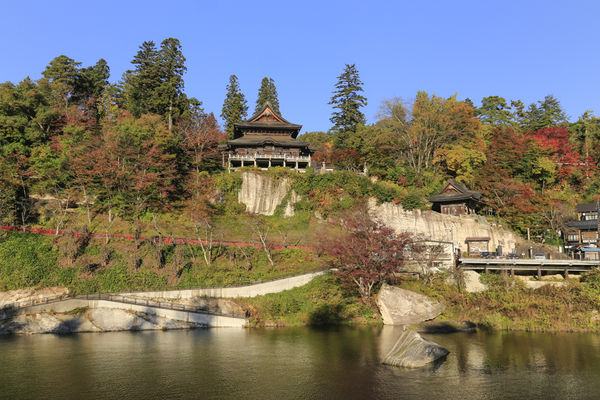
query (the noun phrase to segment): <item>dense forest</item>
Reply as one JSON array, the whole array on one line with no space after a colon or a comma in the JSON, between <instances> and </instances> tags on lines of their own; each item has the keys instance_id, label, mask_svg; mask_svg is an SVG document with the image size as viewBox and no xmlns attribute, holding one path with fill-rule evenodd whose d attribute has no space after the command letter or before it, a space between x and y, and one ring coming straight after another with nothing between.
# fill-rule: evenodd
<instances>
[{"instance_id":1,"label":"dense forest","mask_svg":"<svg viewBox=\"0 0 600 400\"><path fill-rule=\"evenodd\" d=\"M52 221L59 227L69 205L75 204L90 217L101 212L110 223L116 216L127 221L151 220L153 213L171 213L200 221L218 212L232 212L240 209L220 209L214 204L215 187L230 184L222 170L218 146L232 134L233 124L248 117L248 105L235 74L224 85L224 105L218 113L223 121L223 130L212 112L203 109L201 101L185 94L184 77L187 70L180 41L169 37L158 46L153 42L144 42L120 80L111 79L109 65L102 59L88 67L62 54L49 62L38 82L27 78L19 83L6 82L0 85L0 216L1 224L27 226ZM318 148L315 159L345 171L345 178L353 173L365 173L384 184L392 198L407 208L428 208L426 197L439 191L449 176L483 192L488 202L487 213L506 222L522 235L530 229L533 239L550 243L557 242L557 233L577 202L595 200L600 184L598 173L600 120L589 111L570 122L557 99L551 95L527 107L522 101L488 95L478 107L469 99L445 98L419 91L412 102L396 98L383 101L375 123L369 125L361 109L367 102L356 65L346 65L333 87L331 129L325 132L309 132L298 137ZM261 83L256 108L268 101L278 110L279 103L274 80L266 76ZM48 204L44 214L38 209L40 198Z\"/></svg>"}]
</instances>

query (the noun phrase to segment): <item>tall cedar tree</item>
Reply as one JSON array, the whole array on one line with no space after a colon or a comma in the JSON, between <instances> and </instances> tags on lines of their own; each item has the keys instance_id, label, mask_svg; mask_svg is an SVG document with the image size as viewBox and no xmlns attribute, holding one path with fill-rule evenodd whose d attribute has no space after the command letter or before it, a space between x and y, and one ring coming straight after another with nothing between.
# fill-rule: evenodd
<instances>
[{"instance_id":1,"label":"tall cedar tree","mask_svg":"<svg viewBox=\"0 0 600 400\"><path fill-rule=\"evenodd\" d=\"M233 139L234 129L234 124L240 122L246 118L248 109L247 103L244 95L240 90L238 79L236 75L231 75L229 79L229 83L226 88L227 92L223 106L221 116L224 121L228 139Z\"/></svg>"},{"instance_id":2,"label":"tall cedar tree","mask_svg":"<svg viewBox=\"0 0 600 400\"><path fill-rule=\"evenodd\" d=\"M261 86L258 93L255 110L255 114L259 113L264 107L267 102L269 102L273 110L278 114L280 114L278 96L278 95L273 78L264 77L261 82Z\"/></svg>"},{"instance_id":3,"label":"tall cedar tree","mask_svg":"<svg viewBox=\"0 0 600 400\"><path fill-rule=\"evenodd\" d=\"M367 105L367 99L359 93L363 92L363 84L359 77L359 74L355 64L350 65L346 64L344 72L339 76L330 102L334 110L330 120L333 124L332 131L337 134L337 143L338 147L344 147L345 139L349 131L355 131L357 126L366 122L365 116L359 109Z\"/></svg>"},{"instance_id":4,"label":"tall cedar tree","mask_svg":"<svg viewBox=\"0 0 600 400\"><path fill-rule=\"evenodd\" d=\"M89 117L99 118L97 104L104 90L108 85L108 79L110 75L110 69L105 60L101 58L95 65L81 69L81 63L74 60L66 56L62 55L53 59L42 73L44 77L48 80L54 89L61 94L65 106L72 105L76 105L86 110Z\"/></svg>"},{"instance_id":5,"label":"tall cedar tree","mask_svg":"<svg viewBox=\"0 0 600 400\"><path fill-rule=\"evenodd\" d=\"M131 112L134 116L139 118L142 114L146 114L150 112L151 106L151 99L155 90L160 86L160 75L157 63L158 52L153 41L144 41L140 47L139 51L131 62L135 67L135 69L126 71L123 78L124 84L124 101L126 109Z\"/></svg>"},{"instance_id":6,"label":"tall cedar tree","mask_svg":"<svg viewBox=\"0 0 600 400\"><path fill-rule=\"evenodd\" d=\"M184 64L186 60L182 53L180 41L175 38L167 38L161 43L161 47L158 56L158 62L161 79L161 84L158 88L156 102L156 106L158 114L166 116L169 132L172 132L173 118L182 114L188 106L185 103L186 98L183 92L184 85L183 76L187 69Z\"/></svg>"},{"instance_id":7,"label":"tall cedar tree","mask_svg":"<svg viewBox=\"0 0 600 400\"><path fill-rule=\"evenodd\" d=\"M184 86L183 75L187 69L179 40L175 38L168 38L162 41L160 50L156 49L154 42L149 41L142 44L132 63L137 67L124 73L124 88L125 106L134 116L138 117L147 113L154 113L162 116L167 120L168 131L172 131L174 120L195 107L199 108L201 103L197 100L192 98L188 99L183 92Z\"/></svg>"}]
</instances>

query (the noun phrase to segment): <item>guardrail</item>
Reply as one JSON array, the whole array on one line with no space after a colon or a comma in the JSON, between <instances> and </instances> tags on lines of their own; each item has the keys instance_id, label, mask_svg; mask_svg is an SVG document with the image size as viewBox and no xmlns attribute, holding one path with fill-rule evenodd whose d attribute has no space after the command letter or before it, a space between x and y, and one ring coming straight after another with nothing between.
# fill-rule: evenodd
<instances>
[{"instance_id":1,"label":"guardrail","mask_svg":"<svg viewBox=\"0 0 600 400\"><path fill-rule=\"evenodd\" d=\"M256 159L271 159L291 161L311 161L311 156L295 156L283 154L260 154L256 153L253 155L229 155L229 160L247 160L252 161Z\"/></svg>"},{"instance_id":2,"label":"guardrail","mask_svg":"<svg viewBox=\"0 0 600 400\"><path fill-rule=\"evenodd\" d=\"M459 266L464 270L481 270L485 272L490 271L510 271L511 275L518 271L521 272L536 272L539 278L542 272L549 272L562 273L567 277L570 272L586 272L591 270L600 266L600 262L596 261L564 260L557 260L519 259L489 259L463 258L459 260Z\"/></svg>"}]
</instances>

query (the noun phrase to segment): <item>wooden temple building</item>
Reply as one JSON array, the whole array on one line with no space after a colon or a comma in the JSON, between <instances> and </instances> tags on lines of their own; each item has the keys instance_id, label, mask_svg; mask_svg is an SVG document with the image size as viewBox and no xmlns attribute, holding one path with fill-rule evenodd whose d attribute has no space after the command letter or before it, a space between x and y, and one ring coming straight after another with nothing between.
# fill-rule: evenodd
<instances>
[{"instance_id":1,"label":"wooden temple building","mask_svg":"<svg viewBox=\"0 0 600 400\"><path fill-rule=\"evenodd\" d=\"M432 210L444 214L456 216L474 214L482 208L485 203L482 197L482 193L471 190L465 185L453 179L449 179L443 190L437 195L427 198L432 204Z\"/></svg>"},{"instance_id":2,"label":"wooden temple building","mask_svg":"<svg viewBox=\"0 0 600 400\"><path fill-rule=\"evenodd\" d=\"M307 167L311 165L314 150L308 143L296 140L302 126L289 122L275 112L268 101L262 110L246 121L234 124L234 138L221 147L224 167L229 171L246 166L250 166L264 169L277 166L290 168L300 172L305 172Z\"/></svg>"}]
</instances>

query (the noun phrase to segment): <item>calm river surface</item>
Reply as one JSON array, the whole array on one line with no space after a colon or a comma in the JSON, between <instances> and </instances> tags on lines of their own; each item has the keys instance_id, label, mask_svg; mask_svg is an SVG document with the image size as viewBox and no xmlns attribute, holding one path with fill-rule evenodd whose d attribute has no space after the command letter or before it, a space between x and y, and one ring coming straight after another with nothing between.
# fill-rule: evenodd
<instances>
[{"instance_id":1,"label":"calm river surface","mask_svg":"<svg viewBox=\"0 0 600 400\"><path fill-rule=\"evenodd\" d=\"M0 337L0 398L13 399L266 399L577 399L600 399L600 335L576 334L479 333L473 334L424 335L449 349L451 353L444 362L421 370L407 370L380 364L380 359L399 334L399 330L387 327L366 329L224 329L154 332L125 332L60 336L46 335Z\"/></svg>"}]
</instances>

